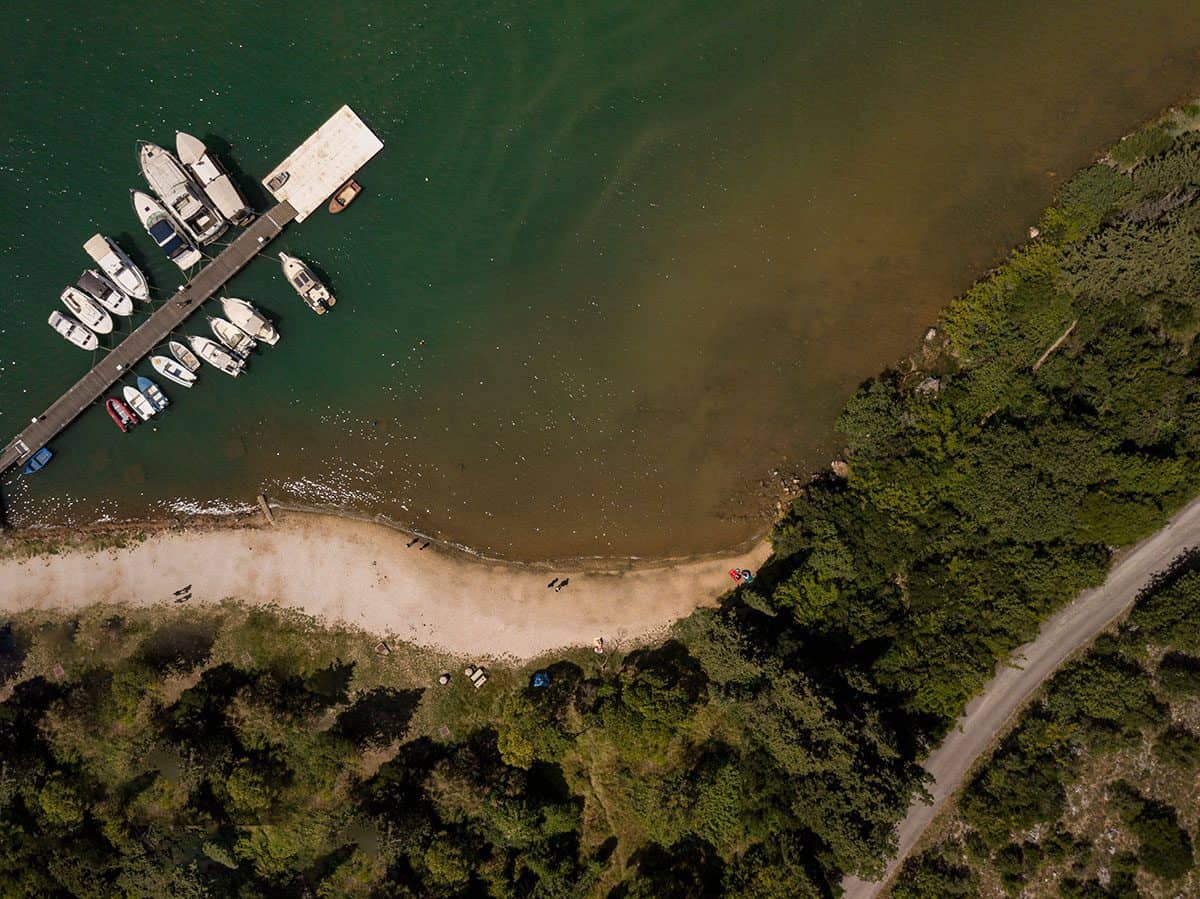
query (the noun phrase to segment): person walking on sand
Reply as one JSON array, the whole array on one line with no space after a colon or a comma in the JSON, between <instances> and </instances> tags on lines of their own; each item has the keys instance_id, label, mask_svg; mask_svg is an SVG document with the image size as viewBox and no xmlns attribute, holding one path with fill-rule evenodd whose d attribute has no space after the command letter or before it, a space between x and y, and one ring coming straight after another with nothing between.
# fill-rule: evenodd
<instances>
[{"instance_id":1,"label":"person walking on sand","mask_svg":"<svg viewBox=\"0 0 1200 899\"><path fill-rule=\"evenodd\" d=\"M569 584L569 577L564 579L554 588L555 592L559 592L565 587Z\"/></svg>"},{"instance_id":2,"label":"person walking on sand","mask_svg":"<svg viewBox=\"0 0 1200 899\"><path fill-rule=\"evenodd\" d=\"M547 585L547 589L555 587L558 581L557 577L553 578Z\"/></svg>"}]
</instances>

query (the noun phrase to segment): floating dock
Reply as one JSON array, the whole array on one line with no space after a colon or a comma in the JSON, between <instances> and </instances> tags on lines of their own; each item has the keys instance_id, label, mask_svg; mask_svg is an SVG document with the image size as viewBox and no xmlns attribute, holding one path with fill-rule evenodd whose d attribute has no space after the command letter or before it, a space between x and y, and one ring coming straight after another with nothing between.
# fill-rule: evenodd
<instances>
[{"instance_id":1,"label":"floating dock","mask_svg":"<svg viewBox=\"0 0 1200 899\"><path fill-rule=\"evenodd\" d=\"M330 197L383 148L382 142L348 106L344 106L263 179L263 184L279 202L289 202L296 211L295 220L300 223L310 214L323 207ZM271 187L281 179L281 184Z\"/></svg>"},{"instance_id":2,"label":"floating dock","mask_svg":"<svg viewBox=\"0 0 1200 899\"><path fill-rule=\"evenodd\" d=\"M290 172L285 184L273 193L279 202L241 233L226 249L213 259L47 409L0 451L0 473L25 461L55 437L131 371L141 359L163 344L175 330L272 241L291 221L299 221L319 207L384 146L348 106L344 106L271 173Z\"/></svg>"}]
</instances>

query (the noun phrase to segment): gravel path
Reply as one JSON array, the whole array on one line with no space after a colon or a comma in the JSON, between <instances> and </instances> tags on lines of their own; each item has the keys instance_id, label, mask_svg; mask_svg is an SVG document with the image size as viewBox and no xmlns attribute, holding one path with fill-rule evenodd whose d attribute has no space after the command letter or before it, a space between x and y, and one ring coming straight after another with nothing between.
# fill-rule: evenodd
<instances>
[{"instance_id":1,"label":"gravel path","mask_svg":"<svg viewBox=\"0 0 1200 899\"><path fill-rule=\"evenodd\" d=\"M1083 592L1044 624L1035 640L1013 652L1012 665L1003 667L967 707L957 726L924 763L924 768L933 775L932 804L914 801L898 829L898 853L888 866L883 882L866 882L854 877L844 879L845 899L867 899L878 895L929 825L961 785L976 760L989 749L1036 690L1073 652L1084 646L1130 608L1140 590L1181 553L1200 544L1200 498L1181 510L1164 528L1121 556L1101 587Z\"/></svg>"}]
</instances>

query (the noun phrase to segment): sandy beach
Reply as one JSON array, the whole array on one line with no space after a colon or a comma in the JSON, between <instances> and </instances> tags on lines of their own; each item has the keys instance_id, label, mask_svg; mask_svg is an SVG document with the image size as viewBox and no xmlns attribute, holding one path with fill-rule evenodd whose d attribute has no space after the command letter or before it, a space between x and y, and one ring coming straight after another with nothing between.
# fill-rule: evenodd
<instances>
[{"instance_id":1,"label":"sandy beach","mask_svg":"<svg viewBox=\"0 0 1200 899\"><path fill-rule=\"evenodd\" d=\"M734 585L727 572L732 567L756 569L771 553L765 539L746 552L725 557L632 564L591 571L585 563L560 569L488 561L434 545L425 550L408 546L411 536L378 524L309 513L277 512L275 525L161 531L128 548L97 551L76 551L0 561L0 611L71 609L95 603L170 604L177 590L191 584L191 604L214 603L230 597L246 602L273 604L450 652L481 657L526 659L563 646L590 645L596 637L625 642L657 632L700 605L713 603ZM570 581L559 593L545 586L553 577Z\"/></svg>"}]
</instances>

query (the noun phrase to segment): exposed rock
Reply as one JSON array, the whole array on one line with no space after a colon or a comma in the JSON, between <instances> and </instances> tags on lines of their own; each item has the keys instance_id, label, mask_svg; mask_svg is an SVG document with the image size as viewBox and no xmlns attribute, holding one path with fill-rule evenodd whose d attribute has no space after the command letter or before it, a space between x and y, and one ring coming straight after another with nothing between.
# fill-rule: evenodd
<instances>
[{"instance_id":1,"label":"exposed rock","mask_svg":"<svg viewBox=\"0 0 1200 899\"><path fill-rule=\"evenodd\" d=\"M831 462L830 467L834 474L840 478L844 479L848 477L850 469L849 465L846 461L838 459Z\"/></svg>"},{"instance_id":2,"label":"exposed rock","mask_svg":"<svg viewBox=\"0 0 1200 899\"><path fill-rule=\"evenodd\" d=\"M932 377L926 377L916 388L916 392L927 395L930 394L937 394L940 390L940 379Z\"/></svg>"}]
</instances>

